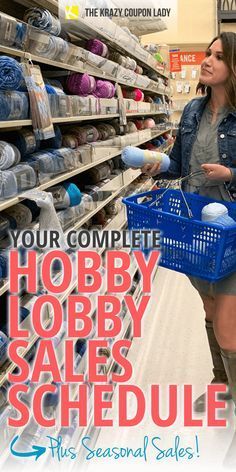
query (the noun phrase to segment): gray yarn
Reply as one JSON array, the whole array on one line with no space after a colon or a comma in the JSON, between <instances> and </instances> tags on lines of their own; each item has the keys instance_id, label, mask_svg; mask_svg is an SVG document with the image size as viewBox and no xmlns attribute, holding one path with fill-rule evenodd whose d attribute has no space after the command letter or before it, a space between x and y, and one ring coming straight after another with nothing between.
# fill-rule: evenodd
<instances>
[{"instance_id":1,"label":"gray yarn","mask_svg":"<svg viewBox=\"0 0 236 472\"><path fill-rule=\"evenodd\" d=\"M19 151L16 146L15 146L4 141L0 141L0 169L3 170L9 169L10 167L19 163L21 158L21 156Z\"/></svg>"}]
</instances>

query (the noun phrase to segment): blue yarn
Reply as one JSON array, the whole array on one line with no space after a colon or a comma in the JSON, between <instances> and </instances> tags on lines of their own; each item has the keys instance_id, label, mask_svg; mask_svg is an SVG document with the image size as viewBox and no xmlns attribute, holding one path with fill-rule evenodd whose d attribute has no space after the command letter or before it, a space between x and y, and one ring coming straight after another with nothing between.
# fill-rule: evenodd
<instances>
[{"instance_id":1,"label":"blue yarn","mask_svg":"<svg viewBox=\"0 0 236 472\"><path fill-rule=\"evenodd\" d=\"M54 128L54 130L55 136L51 138L46 140L42 140L40 144L41 149L51 149L49 148L55 149L59 149L62 145L62 136L61 131L59 126L55 125Z\"/></svg>"},{"instance_id":2,"label":"blue yarn","mask_svg":"<svg viewBox=\"0 0 236 472\"><path fill-rule=\"evenodd\" d=\"M81 197L81 193L78 187L73 183L68 182L64 182L63 185L69 195L70 201L70 207L72 207L80 204L82 196Z\"/></svg>"},{"instance_id":3,"label":"blue yarn","mask_svg":"<svg viewBox=\"0 0 236 472\"><path fill-rule=\"evenodd\" d=\"M236 226L236 221L231 218L228 214L223 214L216 219L211 222L214 223L220 224L226 227Z\"/></svg>"},{"instance_id":4,"label":"blue yarn","mask_svg":"<svg viewBox=\"0 0 236 472\"><path fill-rule=\"evenodd\" d=\"M23 48L23 44L26 38L27 32L27 24L23 23L17 22L16 31L16 35L14 41L14 46L21 49Z\"/></svg>"},{"instance_id":5,"label":"blue yarn","mask_svg":"<svg viewBox=\"0 0 236 472\"><path fill-rule=\"evenodd\" d=\"M57 36L60 34L61 30L61 25L59 19L55 16L49 12L49 10L42 8L38 7L34 7L29 9L25 12L24 19L27 23L35 27L45 31L53 35Z\"/></svg>"},{"instance_id":6,"label":"blue yarn","mask_svg":"<svg viewBox=\"0 0 236 472\"><path fill-rule=\"evenodd\" d=\"M166 154L156 151L143 150L137 147L127 146L122 151L121 157L125 164L131 167L141 167L148 163L160 162L160 168L161 172L167 172L170 163L170 159Z\"/></svg>"},{"instance_id":7,"label":"blue yarn","mask_svg":"<svg viewBox=\"0 0 236 472\"><path fill-rule=\"evenodd\" d=\"M45 87L48 94L57 95L57 93L55 89L54 90L53 86L49 84L45 84Z\"/></svg>"},{"instance_id":8,"label":"blue yarn","mask_svg":"<svg viewBox=\"0 0 236 472\"><path fill-rule=\"evenodd\" d=\"M16 90L20 88L25 83L23 77L22 68L19 62L12 58L7 56L0 56L0 90Z\"/></svg>"},{"instance_id":9,"label":"blue yarn","mask_svg":"<svg viewBox=\"0 0 236 472\"><path fill-rule=\"evenodd\" d=\"M29 116L29 105L28 96L26 93L18 91L0 91L0 121L8 120L12 120L27 119Z\"/></svg>"},{"instance_id":10,"label":"blue yarn","mask_svg":"<svg viewBox=\"0 0 236 472\"><path fill-rule=\"evenodd\" d=\"M8 255L4 253L0 253L0 278L7 278L8 274Z\"/></svg>"}]
</instances>

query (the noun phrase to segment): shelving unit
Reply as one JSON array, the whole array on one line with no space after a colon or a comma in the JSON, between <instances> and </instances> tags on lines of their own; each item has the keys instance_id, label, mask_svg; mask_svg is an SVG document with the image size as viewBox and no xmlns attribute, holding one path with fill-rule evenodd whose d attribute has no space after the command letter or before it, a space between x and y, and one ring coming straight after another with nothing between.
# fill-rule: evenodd
<instances>
[{"instance_id":1,"label":"shelving unit","mask_svg":"<svg viewBox=\"0 0 236 472\"><path fill-rule=\"evenodd\" d=\"M84 73L86 71L94 76L109 80L117 84L136 89L137 86L118 79L105 73L99 69L81 60L77 61L76 65L67 64L34 55L28 52L0 45L0 53L25 60L30 60L40 65L49 66L44 72L46 77L67 75L68 71ZM106 42L109 46L118 51L133 58L148 71L156 72L160 78L168 79L167 75L160 70L136 55L103 32L90 24L84 19L80 19L79 22L68 22L68 32L73 33L74 37L79 35L85 38L97 37ZM93 160L89 163L62 174L57 175L49 180L40 184L36 190L46 190L62 182L87 171L121 154L124 145L106 147L106 141L103 141L97 152L95 145L91 145ZM78 230L89 220L130 186L141 174L140 169L129 169L124 171L110 182L114 186L109 196L101 202L96 203L90 211L73 223L73 227L68 228L65 233L71 230ZM120 117L119 113L108 113L52 118L53 124L92 123L97 123L101 120L109 120ZM131 140L133 146L139 146L172 130L167 122L160 127L150 131L137 132L137 141ZM12 427L8 431L7 441L2 441L0 448L0 467L5 465L9 458L9 448L5 448L15 435L20 435L27 429L23 427L16 430ZM32 127L32 119L23 120L0 121L0 131L16 130L27 126ZM114 229L120 231L127 225L124 209L119 213L104 227L104 230ZM168 95L170 91L169 87L160 87L157 82L150 80L150 87L137 87L145 92L161 96ZM16 364L7 361L0 373L0 389L6 384L9 373L14 371ZM126 111L126 120L133 117L166 116L165 111L157 110L148 112L132 112ZM0 212L17 204L28 196L24 192L24 198L21 194L0 202ZM57 14L58 4L57 0L36 0L32 4L47 8L53 13ZM77 428L73 442L79 439L81 434L89 434L93 426L92 412L90 412L87 428ZM31 328L28 348L21 350L21 355L25 356L38 340L38 336ZM122 333L118 337L122 338L128 336L131 320L127 312L123 319ZM65 293L59 295L60 304L64 303L69 295L76 289L76 280L73 280ZM87 355L86 352L80 361L78 373L86 373ZM45 311L44 328L50 327L52 312L48 307ZM9 282L5 279L0 289L0 296L4 295L9 289ZM132 280L137 271L137 267L132 259L130 272ZM137 303L141 294L139 284L133 294L134 299ZM63 367L63 349L59 346L58 350L60 367ZM32 7L31 0L17 0L18 3L27 7ZM107 366L109 375L115 365L111 358ZM148 179L145 183L145 188L153 188L153 179ZM76 399L77 389L76 383L72 389L72 398ZM46 453L40 464L46 464L50 456ZM28 329L27 318L22 322L21 327ZM56 436L60 431L60 426L53 429ZM51 383L53 379L48 375L45 382ZM164 152L169 152L172 144L165 147ZM103 248L97 251L101 255L107 249ZM39 253L38 258L39 265L43 255ZM138 190L142 192L142 185ZM93 312L90 316L96 316Z\"/></svg>"}]
</instances>

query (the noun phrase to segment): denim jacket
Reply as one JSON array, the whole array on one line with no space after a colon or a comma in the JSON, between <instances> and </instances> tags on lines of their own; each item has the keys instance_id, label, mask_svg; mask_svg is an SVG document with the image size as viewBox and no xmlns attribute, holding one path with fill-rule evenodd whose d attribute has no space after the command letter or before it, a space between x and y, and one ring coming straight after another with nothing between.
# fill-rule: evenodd
<instances>
[{"instance_id":1,"label":"denim jacket","mask_svg":"<svg viewBox=\"0 0 236 472\"><path fill-rule=\"evenodd\" d=\"M201 118L205 107L210 97L195 98L189 102L184 109L181 119L177 136L172 150L169 157L171 161L169 169L165 174L161 174L162 178L174 179L185 176L189 174L189 165L192 149L198 130ZM236 200L236 112L229 112L227 116L220 122L218 129L218 143L220 163L230 168L232 172L232 180L224 184L230 193L232 198Z\"/></svg>"}]
</instances>

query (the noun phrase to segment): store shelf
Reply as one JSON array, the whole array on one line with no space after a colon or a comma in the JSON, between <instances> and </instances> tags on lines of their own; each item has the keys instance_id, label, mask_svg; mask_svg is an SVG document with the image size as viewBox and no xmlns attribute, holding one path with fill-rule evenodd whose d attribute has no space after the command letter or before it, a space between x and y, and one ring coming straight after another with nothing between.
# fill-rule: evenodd
<instances>
[{"instance_id":1,"label":"store shelf","mask_svg":"<svg viewBox=\"0 0 236 472\"><path fill-rule=\"evenodd\" d=\"M59 183L72 177L88 170L93 167L97 166L97 165L121 154L122 150L123 149L119 149L101 159L80 167L71 171L66 173L60 174L54 178L48 181L36 188L38 190L45 190ZM0 202L0 212L18 203L27 197L23 197L19 194L18 196ZM139 146L142 144L171 130L169 127L165 130L161 131L157 131L157 133L150 138L150 137L146 139L142 140L132 146Z\"/></svg>"},{"instance_id":2,"label":"store shelf","mask_svg":"<svg viewBox=\"0 0 236 472\"><path fill-rule=\"evenodd\" d=\"M91 74L96 77L104 79L129 87L133 88L137 88L137 85L118 79L85 62L78 61L78 65L64 64L66 63L56 61L43 57L38 56L18 49L0 45L0 52L8 55L15 56L35 62L42 64L46 64L57 68L62 70L75 72L82 73L87 72ZM166 95L168 91L164 91L161 89L154 90L153 88L146 87L139 87L139 89L152 93L159 95ZM54 73L50 74L47 74L47 76L55 76L58 75ZM153 82L157 84L154 80Z\"/></svg>"},{"instance_id":3,"label":"store shelf","mask_svg":"<svg viewBox=\"0 0 236 472\"><path fill-rule=\"evenodd\" d=\"M137 61L140 65L146 69L153 71L161 77L168 79L169 75L166 74L159 69L152 66L147 63L143 60L137 55L135 53L116 41L104 32L97 28L93 25L84 19L82 18L78 18L80 19L76 22L69 20L66 22L67 26L67 31L73 34L78 37L82 36L87 39L96 37L105 42L106 44L122 54L128 55Z\"/></svg>"}]
</instances>

